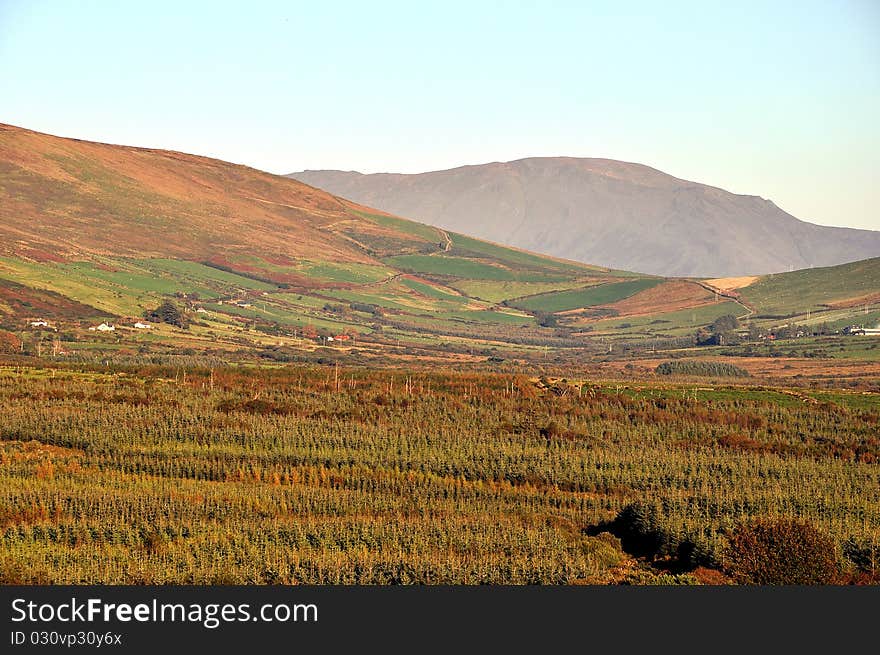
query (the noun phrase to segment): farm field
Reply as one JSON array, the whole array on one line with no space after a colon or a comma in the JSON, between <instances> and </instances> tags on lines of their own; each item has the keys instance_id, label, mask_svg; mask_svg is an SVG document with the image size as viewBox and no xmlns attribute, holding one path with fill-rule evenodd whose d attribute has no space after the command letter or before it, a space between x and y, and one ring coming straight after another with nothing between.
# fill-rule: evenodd
<instances>
[{"instance_id":1,"label":"farm field","mask_svg":"<svg viewBox=\"0 0 880 655\"><path fill-rule=\"evenodd\" d=\"M45 367L31 363L0 367L0 572L5 583L198 583L221 584L322 583L542 583L694 583L725 578L725 550L730 529L752 517L781 516L804 519L834 537L842 576L873 576L864 556L880 549L880 446L875 428L880 417L879 396L833 391L812 392L816 402L804 402L801 393L721 380L620 383L616 381L537 379L521 375L411 371L373 371L331 367ZM649 513L657 548L649 553L627 551L613 520L635 509Z\"/></svg>"},{"instance_id":2,"label":"farm field","mask_svg":"<svg viewBox=\"0 0 880 655\"><path fill-rule=\"evenodd\" d=\"M693 308L669 312L657 312L652 314L594 321L584 321L584 323L591 326L595 332L600 333L608 332L624 334L633 334L649 332L658 334L671 332L679 334L687 333L711 322L720 316L728 315L741 316L747 311L733 301L723 301L718 303L704 304Z\"/></svg>"},{"instance_id":3,"label":"farm field","mask_svg":"<svg viewBox=\"0 0 880 655\"><path fill-rule=\"evenodd\" d=\"M465 279L532 282L552 281L562 281L565 277L551 273L526 271L524 272L468 258L442 255L435 256L427 255L401 255L385 259L386 262L404 270L416 273L455 277Z\"/></svg>"},{"instance_id":4,"label":"farm field","mask_svg":"<svg viewBox=\"0 0 880 655\"><path fill-rule=\"evenodd\" d=\"M660 283L661 279L644 278L642 279L592 286L582 289L554 292L532 296L527 298L515 300L511 304L522 309L547 312L559 312L617 302Z\"/></svg>"}]
</instances>

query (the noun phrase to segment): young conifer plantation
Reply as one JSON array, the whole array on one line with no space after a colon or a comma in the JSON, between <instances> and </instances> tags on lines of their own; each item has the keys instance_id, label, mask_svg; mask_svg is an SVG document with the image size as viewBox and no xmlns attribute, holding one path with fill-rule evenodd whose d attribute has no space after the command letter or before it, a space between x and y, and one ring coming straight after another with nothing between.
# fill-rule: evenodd
<instances>
[{"instance_id":1,"label":"young conifer plantation","mask_svg":"<svg viewBox=\"0 0 880 655\"><path fill-rule=\"evenodd\" d=\"M330 366L226 367L97 366L73 364L38 367L10 364L0 369L0 572L3 583L208 584L410 583L521 584L756 582L772 579L772 572L749 573L747 552L765 535L811 532L828 565L806 582L876 582L880 533L880 409L856 393L825 394L821 402L800 392L720 381L710 389L666 380L626 385L487 373L347 369ZM748 532L759 519L772 528ZM797 569L784 579L799 581Z\"/></svg>"}]
</instances>

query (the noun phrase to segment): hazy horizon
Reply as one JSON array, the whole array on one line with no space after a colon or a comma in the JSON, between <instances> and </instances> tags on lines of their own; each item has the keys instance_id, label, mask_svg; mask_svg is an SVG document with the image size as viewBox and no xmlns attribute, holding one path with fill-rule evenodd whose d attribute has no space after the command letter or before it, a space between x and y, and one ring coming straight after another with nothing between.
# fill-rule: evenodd
<instances>
[{"instance_id":1,"label":"hazy horizon","mask_svg":"<svg viewBox=\"0 0 880 655\"><path fill-rule=\"evenodd\" d=\"M509 5L454 3L420 6L387 2L367 7L343 2L321 4L265 2L244 10L234 4L157 2L150 5L13 1L0 4L0 70L5 82L2 121L59 136L204 154L279 174L309 169L415 173L542 156L604 158L643 164L680 178L769 199L790 214L814 224L880 229L880 190L875 182L880 146L880 9L875 3L853 0L841 4L805 3L793 8L755 3L725 7L681 2L661 6L639 2L625 8L603 3L514 3Z\"/></svg>"}]
</instances>

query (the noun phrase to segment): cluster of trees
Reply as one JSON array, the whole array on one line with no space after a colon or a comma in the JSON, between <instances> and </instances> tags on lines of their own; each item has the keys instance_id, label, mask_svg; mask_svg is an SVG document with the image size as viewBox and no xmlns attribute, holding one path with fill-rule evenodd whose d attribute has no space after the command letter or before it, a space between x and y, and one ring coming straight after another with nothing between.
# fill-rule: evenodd
<instances>
[{"instance_id":1,"label":"cluster of trees","mask_svg":"<svg viewBox=\"0 0 880 655\"><path fill-rule=\"evenodd\" d=\"M715 319L708 327L708 329L699 329L695 336L695 341L697 345L733 345L740 342L740 338L737 331L740 327L740 323L737 317L730 315L724 315Z\"/></svg>"},{"instance_id":2,"label":"cluster of trees","mask_svg":"<svg viewBox=\"0 0 880 655\"><path fill-rule=\"evenodd\" d=\"M542 327L554 328L558 326L558 318L552 313L542 312L538 312L535 314L537 321L538 325Z\"/></svg>"},{"instance_id":3,"label":"cluster of trees","mask_svg":"<svg viewBox=\"0 0 880 655\"><path fill-rule=\"evenodd\" d=\"M185 315L173 301L169 300L164 300L155 310L145 312L145 318L152 321L161 322L181 328L187 328L189 323Z\"/></svg>"},{"instance_id":4,"label":"cluster of trees","mask_svg":"<svg viewBox=\"0 0 880 655\"><path fill-rule=\"evenodd\" d=\"M746 377L750 375L747 371L730 363L693 360L687 360L679 361L675 360L662 363L655 368L655 372L660 375L680 375L726 377Z\"/></svg>"}]
</instances>

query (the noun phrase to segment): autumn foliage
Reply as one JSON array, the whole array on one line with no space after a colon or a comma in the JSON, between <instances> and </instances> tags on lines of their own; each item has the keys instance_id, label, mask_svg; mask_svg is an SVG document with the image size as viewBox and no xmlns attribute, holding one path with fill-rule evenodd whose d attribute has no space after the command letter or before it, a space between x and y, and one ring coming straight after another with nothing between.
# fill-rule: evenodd
<instances>
[{"instance_id":1,"label":"autumn foliage","mask_svg":"<svg viewBox=\"0 0 880 655\"><path fill-rule=\"evenodd\" d=\"M741 583L764 585L812 585L833 583L838 575L839 567L834 543L831 538L805 521L781 518L759 520L738 526L732 533L725 555L725 566L733 578Z\"/></svg>"}]
</instances>

